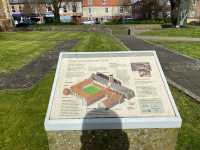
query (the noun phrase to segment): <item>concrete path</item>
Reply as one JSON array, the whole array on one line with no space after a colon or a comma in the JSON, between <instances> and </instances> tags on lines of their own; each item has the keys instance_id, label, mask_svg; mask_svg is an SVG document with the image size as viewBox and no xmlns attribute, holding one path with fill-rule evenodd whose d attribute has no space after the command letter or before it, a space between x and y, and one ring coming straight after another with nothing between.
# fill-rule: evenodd
<instances>
[{"instance_id":1,"label":"concrete path","mask_svg":"<svg viewBox=\"0 0 200 150\"><path fill-rule=\"evenodd\" d=\"M156 50L158 56L162 67L165 74L167 78L169 83L182 90L187 94L200 102L200 61L178 54L168 50L168 49L155 45L151 44L140 39L139 39L125 35L114 35L118 38L131 50L137 51L144 50Z\"/></svg>"},{"instance_id":2,"label":"concrete path","mask_svg":"<svg viewBox=\"0 0 200 150\"><path fill-rule=\"evenodd\" d=\"M137 36L137 38L145 40L149 40L156 41L156 40L163 41L174 41L172 42L176 41L175 42L181 41L186 42L200 42L200 38L185 37L168 37L154 36L139 36L141 35Z\"/></svg>"}]
</instances>

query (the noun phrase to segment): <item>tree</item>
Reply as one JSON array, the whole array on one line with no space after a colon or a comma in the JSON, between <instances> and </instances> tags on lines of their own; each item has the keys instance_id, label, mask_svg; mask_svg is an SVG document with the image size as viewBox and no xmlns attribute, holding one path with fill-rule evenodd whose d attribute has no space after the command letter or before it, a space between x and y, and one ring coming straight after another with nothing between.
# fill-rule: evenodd
<instances>
[{"instance_id":1,"label":"tree","mask_svg":"<svg viewBox=\"0 0 200 150\"><path fill-rule=\"evenodd\" d=\"M186 22L188 14L190 8L191 0L169 0L171 5L171 20L173 25L176 26L182 26L186 24Z\"/></svg>"},{"instance_id":2,"label":"tree","mask_svg":"<svg viewBox=\"0 0 200 150\"><path fill-rule=\"evenodd\" d=\"M144 14L144 17L147 19L157 18L159 14L159 12L161 9L160 5L159 0L141 0L141 10Z\"/></svg>"},{"instance_id":3,"label":"tree","mask_svg":"<svg viewBox=\"0 0 200 150\"><path fill-rule=\"evenodd\" d=\"M52 5L53 9L54 16L55 18L55 22L60 22L60 17L59 10L61 6L61 4L63 1L67 1L65 0L27 0L25 4L26 5L25 8L25 13L30 13L33 9L38 11L36 12L40 14L41 13L39 8L41 4L48 4Z\"/></svg>"},{"instance_id":4,"label":"tree","mask_svg":"<svg viewBox=\"0 0 200 150\"><path fill-rule=\"evenodd\" d=\"M54 15L55 19L55 22L59 23L60 21L60 17L59 10L61 6L61 2L62 4L63 0L51 0L51 1L53 8Z\"/></svg>"},{"instance_id":5,"label":"tree","mask_svg":"<svg viewBox=\"0 0 200 150\"><path fill-rule=\"evenodd\" d=\"M24 0L24 4L23 13L26 15L37 14L41 15L42 13L40 8L41 6L42 5L47 3L43 0L26 0L25 2Z\"/></svg>"},{"instance_id":6,"label":"tree","mask_svg":"<svg viewBox=\"0 0 200 150\"><path fill-rule=\"evenodd\" d=\"M171 8L171 20L172 24L176 26L177 25L178 17L178 13L180 4L180 0L170 0Z\"/></svg>"},{"instance_id":7,"label":"tree","mask_svg":"<svg viewBox=\"0 0 200 150\"><path fill-rule=\"evenodd\" d=\"M60 21L60 17L59 10L61 7L62 2L73 2L70 4L72 4L71 8L72 6L72 12L75 13L76 13L77 8L76 3L77 2L83 1L81 0L50 0L53 7L54 16L55 18L55 22L59 23Z\"/></svg>"}]
</instances>

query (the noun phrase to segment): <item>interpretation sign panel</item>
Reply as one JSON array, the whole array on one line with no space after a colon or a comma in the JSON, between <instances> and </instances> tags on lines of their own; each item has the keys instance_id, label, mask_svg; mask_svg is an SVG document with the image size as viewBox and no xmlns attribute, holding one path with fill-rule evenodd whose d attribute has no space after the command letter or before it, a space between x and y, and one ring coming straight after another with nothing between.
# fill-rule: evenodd
<instances>
[{"instance_id":1,"label":"interpretation sign panel","mask_svg":"<svg viewBox=\"0 0 200 150\"><path fill-rule=\"evenodd\" d=\"M84 118L88 112L94 112L87 116L88 118L111 117L113 111L121 118L154 117L173 117L175 114L166 85L166 81L154 52L144 52L132 53L129 52L125 53L109 53L85 54L74 54L68 57L68 54L60 58L58 66L57 75L52 96L52 103L49 116L50 120L77 118Z\"/></svg>"}]
</instances>

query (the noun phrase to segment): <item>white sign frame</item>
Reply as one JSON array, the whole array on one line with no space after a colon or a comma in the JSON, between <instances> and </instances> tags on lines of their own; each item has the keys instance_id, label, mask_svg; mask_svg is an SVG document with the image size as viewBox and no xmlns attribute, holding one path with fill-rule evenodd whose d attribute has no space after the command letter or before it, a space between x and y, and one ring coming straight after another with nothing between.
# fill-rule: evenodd
<instances>
[{"instance_id":1,"label":"white sign frame","mask_svg":"<svg viewBox=\"0 0 200 150\"><path fill-rule=\"evenodd\" d=\"M122 128L123 129L127 129L148 128L180 128L182 123L182 120L178 111L170 90L162 69L157 56L156 52L152 50L153 51L134 51L112 52L78 52L80 53L74 52L62 52L60 53L56 71L52 89L48 107L46 115L44 124L46 132L47 131L72 130L83 130L82 127L83 122L87 124L87 128L84 128L84 130L101 129L116 129L120 126L114 124L120 123ZM117 118L99 118L77 119L63 119L51 120L50 117L50 113L52 108L53 102L53 98L56 88L57 82L59 79L59 73L61 66L61 60L64 58L70 58L75 57L73 58L86 57L88 56L93 57L98 57L98 55L103 55L107 56L112 55L122 56L124 55L128 55L130 54L134 54L140 56L145 56L153 55L155 59L162 79L171 104L174 111L175 116L165 117L139 117L119 118L121 119Z\"/></svg>"}]
</instances>

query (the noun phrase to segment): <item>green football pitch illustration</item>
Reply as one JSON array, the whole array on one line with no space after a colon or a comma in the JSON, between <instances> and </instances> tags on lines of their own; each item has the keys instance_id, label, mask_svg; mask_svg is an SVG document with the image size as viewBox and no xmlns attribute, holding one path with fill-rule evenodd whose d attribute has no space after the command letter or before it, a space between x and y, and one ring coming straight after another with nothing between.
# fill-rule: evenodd
<instances>
[{"instance_id":1,"label":"green football pitch illustration","mask_svg":"<svg viewBox=\"0 0 200 150\"><path fill-rule=\"evenodd\" d=\"M85 87L84 87L83 91L86 93L93 95L99 92L100 90L101 92L101 88L93 84L89 85Z\"/></svg>"}]
</instances>

